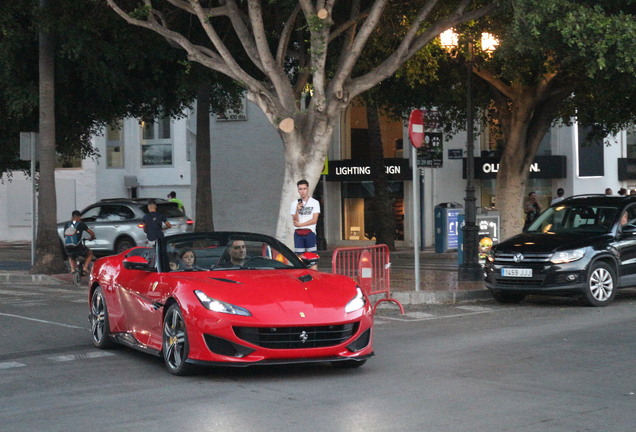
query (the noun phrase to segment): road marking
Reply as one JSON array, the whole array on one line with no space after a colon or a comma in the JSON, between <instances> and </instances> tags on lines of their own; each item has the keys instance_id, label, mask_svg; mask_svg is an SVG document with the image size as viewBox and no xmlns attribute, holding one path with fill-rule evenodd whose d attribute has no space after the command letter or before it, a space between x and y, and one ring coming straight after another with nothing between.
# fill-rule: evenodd
<instances>
[{"instance_id":1,"label":"road marking","mask_svg":"<svg viewBox=\"0 0 636 432\"><path fill-rule=\"evenodd\" d=\"M8 295L25 296L34 296L39 295L38 293L34 293L26 291L20 291L10 290L0 289L0 294Z\"/></svg>"},{"instance_id":2,"label":"road marking","mask_svg":"<svg viewBox=\"0 0 636 432\"><path fill-rule=\"evenodd\" d=\"M48 357L47 358L54 361L61 362L69 361L90 359L109 356L113 356L114 354L109 352L99 351L93 351L89 352L85 352L73 354Z\"/></svg>"},{"instance_id":3,"label":"road marking","mask_svg":"<svg viewBox=\"0 0 636 432\"><path fill-rule=\"evenodd\" d=\"M4 363L0 363L0 370L3 369L7 369L21 367L25 367L26 365L22 363L16 362L2 362Z\"/></svg>"},{"instance_id":4,"label":"road marking","mask_svg":"<svg viewBox=\"0 0 636 432\"><path fill-rule=\"evenodd\" d=\"M27 320L46 324L50 324L64 327L85 330L85 328L83 327L76 326L52 321L44 320L28 317L13 314L1 313L0 312L0 316L12 317L15 318Z\"/></svg>"},{"instance_id":5,"label":"road marking","mask_svg":"<svg viewBox=\"0 0 636 432\"><path fill-rule=\"evenodd\" d=\"M386 320L406 322L412 322L450 318L454 318L479 314L489 313L494 312L499 309L494 309L482 307L456 306L455 309L468 310L467 312L444 315L438 315L422 312L413 312L407 313L403 316L392 317L390 316L381 316L381 319Z\"/></svg>"},{"instance_id":6,"label":"road marking","mask_svg":"<svg viewBox=\"0 0 636 432\"><path fill-rule=\"evenodd\" d=\"M433 314L422 312L409 312L404 315L417 319L421 319L435 317L435 315Z\"/></svg>"},{"instance_id":7,"label":"road marking","mask_svg":"<svg viewBox=\"0 0 636 432\"><path fill-rule=\"evenodd\" d=\"M457 309L460 309L468 311L476 312L487 311L491 311L492 309L487 307L477 306L472 306L469 305L465 306L456 306Z\"/></svg>"}]
</instances>

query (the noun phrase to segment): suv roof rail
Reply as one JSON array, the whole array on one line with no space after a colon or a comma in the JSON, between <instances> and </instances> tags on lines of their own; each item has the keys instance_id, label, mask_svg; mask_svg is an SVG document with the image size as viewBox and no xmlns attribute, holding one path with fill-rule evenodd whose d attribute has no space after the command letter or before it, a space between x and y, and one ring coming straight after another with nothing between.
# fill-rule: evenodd
<instances>
[{"instance_id":1,"label":"suv roof rail","mask_svg":"<svg viewBox=\"0 0 636 432\"><path fill-rule=\"evenodd\" d=\"M168 202L168 200L161 198L105 198L98 201L101 202L113 202L122 201L132 203L146 203L151 200L153 200L158 203Z\"/></svg>"},{"instance_id":2,"label":"suv roof rail","mask_svg":"<svg viewBox=\"0 0 636 432\"><path fill-rule=\"evenodd\" d=\"M607 195L602 193L599 193L595 194L581 194L569 196L564 199L579 198L586 198L591 197L596 198L600 197L619 198L627 198L631 196L629 195L624 196L616 195Z\"/></svg>"}]
</instances>

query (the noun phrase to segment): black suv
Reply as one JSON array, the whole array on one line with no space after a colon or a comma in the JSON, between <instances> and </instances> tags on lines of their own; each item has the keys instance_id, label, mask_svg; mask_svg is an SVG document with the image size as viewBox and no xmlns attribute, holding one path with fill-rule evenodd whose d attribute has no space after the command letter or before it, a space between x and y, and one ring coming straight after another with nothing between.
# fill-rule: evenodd
<instances>
[{"instance_id":1,"label":"black suv","mask_svg":"<svg viewBox=\"0 0 636 432\"><path fill-rule=\"evenodd\" d=\"M485 265L485 284L497 301L509 303L522 301L527 294L547 294L577 296L591 306L605 306L614 300L617 289L636 285L636 224L636 196L626 196L585 195L571 197L551 206L532 223L525 232L510 238L492 248Z\"/></svg>"}]
</instances>

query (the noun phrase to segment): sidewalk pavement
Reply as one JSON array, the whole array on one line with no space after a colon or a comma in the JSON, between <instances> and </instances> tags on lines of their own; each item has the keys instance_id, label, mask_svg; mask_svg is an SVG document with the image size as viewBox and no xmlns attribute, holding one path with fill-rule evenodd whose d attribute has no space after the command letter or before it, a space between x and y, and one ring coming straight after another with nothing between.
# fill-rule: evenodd
<instances>
[{"instance_id":1,"label":"sidewalk pavement","mask_svg":"<svg viewBox=\"0 0 636 432\"><path fill-rule=\"evenodd\" d=\"M457 252L435 253L431 248L420 252L420 288L415 288L414 249L401 248L391 254L391 297L404 305L427 304L440 304L484 300L488 300L492 298L482 281L458 281ZM33 284L66 285L76 289L81 289L74 285L70 274L52 275L32 275L28 273L31 266L31 244L27 242L0 242L0 284ZM321 257L319 265L321 271L330 272L333 249L318 252Z\"/></svg>"},{"instance_id":2,"label":"sidewalk pavement","mask_svg":"<svg viewBox=\"0 0 636 432\"><path fill-rule=\"evenodd\" d=\"M485 287L483 281L458 281L458 265L457 252L435 253L432 247L420 252L419 290L415 287L414 248L399 248L390 254L391 268L390 272L391 288L391 296L403 305L428 304L445 304L492 299L492 295ZM332 249L325 251L318 251L321 258L319 265L320 270L331 272Z\"/></svg>"}]
</instances>

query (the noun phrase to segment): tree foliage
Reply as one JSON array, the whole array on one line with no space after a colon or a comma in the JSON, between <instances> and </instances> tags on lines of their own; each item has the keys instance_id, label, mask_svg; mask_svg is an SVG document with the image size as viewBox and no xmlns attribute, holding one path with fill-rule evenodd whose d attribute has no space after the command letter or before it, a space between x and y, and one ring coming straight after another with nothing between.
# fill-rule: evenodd
<instances>
[{"instance_id":1,"label":"tree foliage","mask_svg":"<svg viewBox=\"0 0 636 432\"><path fill-rule=\"evenodd\" d=\"M197 83L202 79L208 82L212 95L212 111L218 112L236 104L238 90L231 91L233 84L231 80L207 70L193 68L182 51L168 45L158 35L127 25L102 1L50 0L50 8L44 13L38 13L38 0L16 2L3 0L0 16L0 113L7 120L0 125L1 147L0 172L27 166L18 159L18 132L23 131L37 131L38 90L37 37L39 25L55 33L56 79L56 148L59 155L66 158L98 156L89 141L104 126L125 117L153 118L161 114L181 116L184 108L193 101Z\"/></svg>"},{"instance_id":2,"label":"tree foliage","mask_svg":"<svg viewBox=\"0 0 636 432\"><path fill-rule=\"evenodd\" d=\"M56 154L63 159L97 157L97 152L91 145L91 138L106 125L128 116L151 119L160 115L181 116L184 108L193 101L196 89L201 90L203 82L211 97L210 109L216 113L237 104L239 89L230 79L203 68L196 68L186 59L183 52L168 45L157 35L127 25L102 1L48 0L44 2L28 0L20 2L2 1L0 15L0 113L5 120L0 126L0 172L10 172L15 169L26 169L26 163L18 159L19 131L41 131L40 201L36 247L36 264L32 270L43 273L57 272L61 265L56 228L56 210L54 176L54 161ZM38 33L50 35L54 72L54 105L39 106L38 89ZM39 111L55 119L54 127L43 128ZM212 203L210 194L203 202Z\"/></svg>"},{"instance_id":3,"label":"tree foliage","mask_svg":"<svg viewBox=\"0 0 636 432\"><path fill-rule=\"evenodd\" d=\"M502 211L503 238L521 230L521 203L531 163L543 138L551 125L558 123L570 124L575 117L583 125L592 126L599 136L619 131L636 118L635 104L636 38L635 1L614 0L605 2L570 0L509 0L502 3L495 14L456 26L455 30L459 35L459 45L450 53L435 42L410 60L386 83L389 90L381 94L384 106L392 106L397 114L403 115L415 106L437 107L441 115L441 123L449 134L466 129L466 69L470 59L474 76L473 99L484 121L499 128L501 138L495 150L501 157L496 196L497 207ZM482 31L493 33L501 43L493 54L485 53L480 48L479 41ZM472 59L468 51L469 42L473 43L475 50Z\"/></svg>"},{"instance_id":4,"label":"tree foliage","mask_svg":"<svg viewBox=\"0 0 636 432\"><path fill-rule=\"evenodd\" d=\"M408 2L393 0L317 0L281 1L193 0L169 0L162 2L147 0L107 0L108 4L129 23L152 30L185 50L189 59L228 76L245 86L249 99L260 107L272 125L278 128L285 151L285 168L277 230L277 237L289 242L293 228L287 209L296 194L295 182L304 177L313 187L318 181L335 128L350 101L392 75L399 67L446 28L484 15L494 8L496 0L463 0L443 2L438 0L416 0ZM356 67L366 55L367 43L385 16L403 25L401 31L390 35L392 50L363 69ZM174 17L183 12L190 14L192 21L203 28L208 37L205 44L196 43L190 36L173 25ZM312 96L306 97L309 88Z\"/></svg>"}]
</instances>

